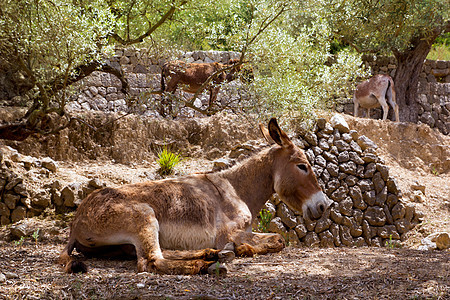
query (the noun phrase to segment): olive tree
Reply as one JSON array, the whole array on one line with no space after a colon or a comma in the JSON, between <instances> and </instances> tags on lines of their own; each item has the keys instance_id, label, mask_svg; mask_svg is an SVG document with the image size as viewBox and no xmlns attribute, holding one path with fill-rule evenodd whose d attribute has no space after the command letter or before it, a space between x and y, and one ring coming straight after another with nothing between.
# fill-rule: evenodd
<instances>
[{"instance_id":1,"label":"olive tree","mask_svg":"<svg viewBox=\"0 0 450 300\"><path fill-rule=\"evenodd\" d=\"M302 120L313 119L316 109L325 109L329 103L333 107L333 99L347 96L349 85L358 78L366 76L366 71L361 67L362 62L359 54L346 50L340 52L333 57L330 53L331 42L329 38L330 30L326 23L317 20L309 24L296 29L294 35L289 27L280 26L266 32L260 43L254 45L251 51L257 63L259 76L255 76L255 99L262 102L261 108L267 110L276 115L285 115Z\"/></svg>"},{"instance_id":2,"label":"olive tree","mask_svg":"<svg viewBox=\"0 0 450 300\"><path fill-rule=\"evenodd\" d=\"M246 85L237 106L231 107L234 111L254 112L259 116L283 116L305 120L314 118L314 109L324 108L333 98L344 95L349 88L348 84L354 82L356 78L368 75L361 67L360 55L345 50L338 54L334 63L330 64L331 56L330 52L332 31L328 25L316 15L310 15L309 4L303 1L283 1L275 0L257 1L249 0L245 1L229 0L215 4L206 2L201 5L197 3L179 14L183 16L182 21L172 24L171 30L178 34L171 38L178 43L196 48L209 49L234 50L241 53L241 62L248 62L253 68L253 81ZM185 105L192 107L196 94ZM180 102L186 101L179 98Z\"/></svg>"},{"instance_id":3,"label":"olive tree","mask_svg":"<svg viewBox=\"0 0 450 300\"><path fill-rule=\"evenodd\" d=\"M166 0L157 1L145 0L31 0L5 0L0 2L0 76L5 88L11 93L2 96L9 99L16 95L23 96L32 102L23 118L14 124L4 124L0 126L0 138L22 140L36 132L52 132L61 128L46 128L50 114L65 115L64 107L67 101L68 87L95 71L109 72L115 75L121 80L123 93L127 93L127 82L120 70L103 62L106 55L111 55L115 43L129 45L141 42L172 17L176 11L188 1ZM74 118L66 118L65 126Z\"/></svg>"},{"instance_id":4,"label":"olive tree","mask_svg":"<svg viewBox=\"0 0 450 300\"><path fill-rule=\"evenodd\" d=\"M246 101L240 103L241 110L263 114L287 115L310 119L315 108L321 107L330 97L344 92L348 81L362 75L360 58L349 51L340 52L335 63L330 65L330 37L334 29L311 8L315 5L302 1L270 0L263 1L251 0L202 1L166 0L6 0L0 3L0 74L4 71L12 73L17 93L28 96L32 102L22 120L16 124L0 125L0 138L23 139L33 132L48 132L46 119L51 112L63 116L68 114L64 110L69 86L97 70L112 73L121 79L123 92L127 91L127 82L120 70L104 63L103 57L110 54L116 44L129 45L140 43L172 43L186 49L190 47L209 49L234 50L241 53L239 64L249 61L254 68L254 81L247 86ZM190 107L200 91L182 105ZM293 19L305 19L305 22L292 22Z\"/></svg>"}]
</instances>

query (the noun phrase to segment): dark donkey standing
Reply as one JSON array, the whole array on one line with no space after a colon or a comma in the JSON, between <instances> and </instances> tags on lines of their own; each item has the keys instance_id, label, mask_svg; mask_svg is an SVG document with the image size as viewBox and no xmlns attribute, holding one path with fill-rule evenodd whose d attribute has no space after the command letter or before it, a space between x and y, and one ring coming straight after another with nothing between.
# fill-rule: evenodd
<instances>
[{"instance_id":1,"label":"dark donkey standing","mask_svg":"<svg viewBox=\"0 0 450 300\"><path fill-rule=\"evenodd\" d=\"M330 203L321 189L303 151L293 144L285 132L280 129L275 119L271 119L267 129L260 124L261 131L267 140L273 140L276 144L251 157L242 163L230 169L215 173L198 174L182 177L127 185L117 188L105 188L91 193L80 205L73 220L68 244L60 254L60 262L65 265L67 272L86 271L84 264L75 261L71 255L74 248L86 255L101 255L116 251L137 256L138 272L151 271L167 274L195 274L209 272L215 268L214 262L232 259L234 255L241 256L249 256L281 251L285 245L281 236L274 233L255 233L251 231L252 221L272 194L276 192L285 203L294 210L303 211L304 218L319 219ZM220 271L226 272L225 266Z\"/></svg>"},{"instance_id":2,"label":"dark donkey standing","mask_svg":"<svg viewBox=\"0 0 450 300\"><path fill-rule=\"evenodd\" d=\"M239 59L230 59L227 65L215 62L211 63L188 63L178 60L168 62L163 65L161 73L161 92L175 93L176 89L180 86L183 91L190 93L196 93L207 80L213 75L218 72L207 86L210 96L208 107L212 107L217 98L218 93L220 89L219 85L225 81L229 82L236 79L237 73L242 69L239 63ZM166 87L165 83L166 77L170 77ZM228 67L232 67L227 71L219 71L227 68ZM170 102L166 101L164 104L169 105L169 111L170 109Z\"/></svg>"}]
</instances>

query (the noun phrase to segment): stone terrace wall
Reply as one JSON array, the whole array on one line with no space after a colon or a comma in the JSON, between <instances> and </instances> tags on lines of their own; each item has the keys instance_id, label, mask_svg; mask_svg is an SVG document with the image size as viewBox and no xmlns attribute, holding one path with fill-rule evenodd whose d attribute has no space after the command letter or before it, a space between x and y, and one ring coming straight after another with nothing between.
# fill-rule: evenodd
<instances>
[{"instance_id":1,"label":"stone terrace wall","mask_svg":"<svg viewBox=\"0 0 450 300\"><path fill-rule=\"evenodd\" d=\"M305 132L300 134L298 143L303 144L305 152L316 173L319 183L327 195L333 202L331 208L320 220L313 222L306 220L301 216L291 210L275 196L266 204L266 209L271 212L274 217L270 222L269 231L281 233L291 243L296 245L329 247L350 246L385 246L386 242L395 244L404 239L406 233L418 223L423 216L416 212L414 204L402 202L401 193L395 180L389 176L389 170L381 158L376 155L376 145L365 136L361 136L354 130L350 131L345 121L338 117L332 119L330 124L323 119L319 119L314 132Z\"/></svg>"},{"instance_id":2,"label":"stone terrace wall","mask_svg":"<svg viewBox=\"0 0 450 300\"><path fill-rule=\"evenodd\" d=\"M152 90L160 90L161 68L164 63L170 59L166 58L156 58L150 54L147 49L130 49L117 49L115 55L106 61L110 65L123 71L128 81L131 95L136 96ZM121 82L113 75L99 72L95 72L79 83L79 93L72 97L72 102L67 106L71 109L80 110L127 111L128 109L125 96L121 91ZM181 54L178 59L191 63L206 63L215 62L226 63L233 58L239 58L239 53L235 52L209 51L195 51ZM138 110L146 112L147 109L146 104L141 104ZM147 114L151 114L155 112L147 112ZM154 94L153 97L159 97Z\"/></svg>"},{"instance_id":3,"label":"stone terrace wall","mask_svg":"<svg viewBox=\"0 0 450 300\"><path fill-rule=\"evenodd\" d=\"M450 61L440 61L426 60L419 78L418 93L417 101L420 105L419 117L419 121L428 125L433 128L438 128L443 134L450 134ZM394 78L396 70L396 61L394 57L376 57L367 55L363 57L365 66L370 69L372 74L387 74ZM346 99L342 104L337 106L337 111L353 115L353 103L352 99ZM382 108L372 110L372 118L381 118L382 114ZM390 109L390 117L392 120L392 109ZM360 109L360 115L364 110Z\"/></svg>"},{"instance_id":4,"label":"stone terrace wall","mask_svg":"<svg viewBox=\"0 0 450 300\"><path fill-rule=\"evenodd\" d=\"M421 105L419 120L433 128L437 128L444 134L450 134L450 61L438 61L426 60L419 81L417 102ZM117 49L114 56L105 61L111 65L124 71L129 83L131 96L136 96L151 90L160 90L160 78L161 66L170 59L157 57L146 49L138 49L128 48L126 49ZM95 72L77 85L78 92L73 96L67 107L74 110L127 111L128 111L125 95L120 92L121 83L115 76L105 73ZM178 58L190 62L219 62L226 63L231 58L238 58L240 53L232 52L208 51L193 51L195 52L180 53ZM394 77L396 69L396 61L394 57L376 57L367 55L363 57L364 63L371 70L372 74L388 74ZM341 101L336 107L337 111L353 115L353 106L352 99L348 98ZM147 104L143 103L139 105L138 111L146 115L154 115L155 113ZM381 108L373 110L372 118L381 118L382 114ZM390 109L390 118L392 119L392 109ZM156 94L151 97L160 97Z\"/></svg>"},{"instance_id":5,"label":"stone terrace wall","mask_svg":"<svg viewBox=\"0 0 450 300\"><path fill-rule=\"evenodd\" d=\"M343 246L385 246L386 242L393 247L406 238L406 233L421 221L422 215L416 211L414 204L404 202L396 180L389 176L389 170L381 158L377 156L376 151L377 146L368 138L360 135L354 130L349 130L347 123L341 117L334 117L329 123L324 119L319 119L313 132L302 131L293 141L304 149L307 157L314 169L320 184L327 195L333 202L330 208L320 220L313 222L304 219L299 213L292 210L280 200L276 194L267 202L264 209L271 214L272 218L266 228L270 232L280 233L291 245L304 246L336 247ZM215 162L215 166L219 169L233 164L241 156L247 156L255 150L250 142L236 147L231 151L226 159L220 159ZM253 226L256 231L261 221L260 215Z\"/></svg>"},{"instance_id":6,"label":"stone terrace wall","mask_svg":"<svg viewBox=\"0 0 450 300\"><path fill-rule=\"evenodd\" d=\"M419 81L417 102L421 105L419 120L433 128L437 128L444 134L450 134L450 61L438 61L426 60ZM156 58L149 54L147 49L130 49L117 49L115 55L106 62L123 70L129 82L131 95L136 96L151 90L160 90L160 77L161 67L169 58ZM119 80L113 75L99 72L95 72L80 84L79 88L80 92L73 97L68 107L77 110L81 110L128 111L125 95L120 92L121 85ZM238 58L240 53L232 52L208 51L196 51L194 52L180 53L179 59L189 62L197 63L208 62L219 62L226 63L231 58ZM366 67L371 69L371 74L388 74L394 78L396 68L396 61L394 57L378 57L366 55L363 59ZM335 108L339 112L353 114L353 100L349 98L344 100ZM139 111L143 112L148 115L154 114L146 104L140 104ZM381 118L383 111L379 108L373 110L372 118ZM392 110L390 110L390 118L392 118Z\"/></svg>"}]
</instances>

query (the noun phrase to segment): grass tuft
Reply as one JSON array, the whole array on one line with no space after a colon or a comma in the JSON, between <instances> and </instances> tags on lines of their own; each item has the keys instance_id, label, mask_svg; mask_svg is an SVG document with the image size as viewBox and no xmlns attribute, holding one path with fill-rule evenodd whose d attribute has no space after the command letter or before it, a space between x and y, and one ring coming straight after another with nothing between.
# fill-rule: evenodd
<instances>
[{"instance_id":1,"label":"grass tuft","mask_svg":"<svg viewBox=\"0 0 450 300\"><path fill-rule=\"evenodd\" d=\"M434 60L443 60L447 61L450 60L450 46L442 44L443 45L435 45L430 51L427 56L427 59Z\"/></svg>"},{"instance_id":2,"label":"grass tuft","mask_svg":"<svg viewBox=\"0 0 450 300\"><path fill-rule=\"evenodd\" d=\"M180 154L176 154L168 150L167 147L163 147L158 153L158 159L157 161L160 167L157 172L162 176L166 176L172 174L173 174L175 166L182 160L182 158Z\"/></svg>"}]
</instances>

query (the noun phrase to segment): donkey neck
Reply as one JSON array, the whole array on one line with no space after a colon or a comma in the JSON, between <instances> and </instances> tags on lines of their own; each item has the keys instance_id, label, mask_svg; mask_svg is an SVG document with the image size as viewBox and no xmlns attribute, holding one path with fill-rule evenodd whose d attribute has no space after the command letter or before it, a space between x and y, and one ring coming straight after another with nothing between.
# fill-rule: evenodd
<instances>
[{"instance_id":1,"label":"donkey neck","mask_svg":"<svg viewBox=\"0 0 450 300\"><path fill-rule=\"evenodd\" d=\"M229 181L234 188L237 195L246 203L249 208L253 218L255 218L257 213L261 210L267 200L275 193L273 176L274 148L270 148L262 151L258 154L246 160L240 164L230 169L221 172L221 176Z\"/></svg>"}]
</instances>

